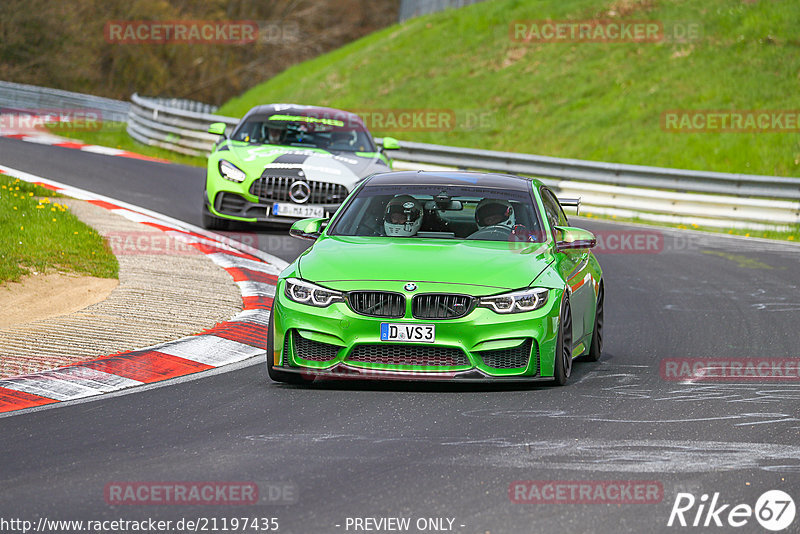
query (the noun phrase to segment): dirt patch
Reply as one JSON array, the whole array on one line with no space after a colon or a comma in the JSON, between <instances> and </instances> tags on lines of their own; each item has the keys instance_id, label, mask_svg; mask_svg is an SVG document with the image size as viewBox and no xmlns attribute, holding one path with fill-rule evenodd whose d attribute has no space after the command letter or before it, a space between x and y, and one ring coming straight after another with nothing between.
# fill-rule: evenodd
<instances>
[{"instance_id":1,"label":"dirt patch","mask_svg":"<svg viewBox=\"0 0 800 534\"><path fill-rule=\"evenodd\" d=\"M119 280L61 273L28 275L19 282L8 283L0 286L0 328L9 326L72 313L104 300L119 284Z\"/></svg>"}]
</instances>

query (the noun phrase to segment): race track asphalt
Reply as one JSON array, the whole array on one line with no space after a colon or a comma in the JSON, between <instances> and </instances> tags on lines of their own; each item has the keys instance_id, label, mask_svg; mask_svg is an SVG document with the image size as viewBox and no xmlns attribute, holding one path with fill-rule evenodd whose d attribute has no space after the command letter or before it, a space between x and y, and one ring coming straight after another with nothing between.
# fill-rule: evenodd
<instances>
[{"instance_id":1,"label":"race track asphalt","mask_svg":"<svg viewBox=\"0 0 800 534\"><path fill-rule=\"evenodd\" d=\"M663 380L659 371L662 360L670 358L798 357L800 342L800 246L575 219L575 223L608 238L656 233L661 245L649 250L599 253L606 284L606 348L600 363L576 362L570 384L564 388L333 383L304 389L269 382L260 359L250 366L189 381L0 419L0 518L98 520L263 517L279 518L279 532L354 532L346 518L410 517L413 531L416 518L453 518L453 532L473 534L539 532L667 532L704 530L666 526L677 493L719 494L719 502L754 505L761 493L776 488L800 498L800 390L798 380L725 383ZM0 138L0 163L148 208L198 225L204 169L112 157ZM110 506L103 497L106 484L125 481L250 481L294 488L293 503L240 506ZM595 480L654 481L663 487L663 500L654 504L516 504L509 499L509 485L518 480L563 481ZM306 245L274 229L259 231L261 248L287 260L295 258ZM737 532L763 532L754 517ZM799 518L784 532L797 532ZM685 517L693 522L697 505Z\"/></svg>"}]
</instances>

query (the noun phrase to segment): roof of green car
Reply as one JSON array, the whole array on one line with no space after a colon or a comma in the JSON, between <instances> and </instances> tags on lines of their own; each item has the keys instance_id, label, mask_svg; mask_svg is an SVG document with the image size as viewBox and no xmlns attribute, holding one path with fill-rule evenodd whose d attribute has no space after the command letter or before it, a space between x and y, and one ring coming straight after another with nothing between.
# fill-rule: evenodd
<instances>
[{"instance_id":1,"label":"roof of green car","mask_svg":"<svg viewBox=\"0 0 800 534\"><path fill-rule=\"evenodd\" d=\"M294 104L270 104L256 106L249 110L240 122L250 118L255 115L260 115L269 116L274 114L308 116L321 118L338 119L345 121L350 126L359 126L363 128L363 132L367 130L358 114L338 109L319 106L302 105Z\"/></svg>"},{"instance_id":2,"label":"roof of green car","mask_svg":"<svg viewBox=\"0 0 800 534\"><path fill-rule=\"evenodd\" d=\"M375 174L364 184L368 187L372 185L456 185L460 186L473 185L483 187L523 191L528 191L532 184L537 187L542 184L538 180L531 178L505 174L467 171L399 171Z\"/></svg>"}]
</instances>

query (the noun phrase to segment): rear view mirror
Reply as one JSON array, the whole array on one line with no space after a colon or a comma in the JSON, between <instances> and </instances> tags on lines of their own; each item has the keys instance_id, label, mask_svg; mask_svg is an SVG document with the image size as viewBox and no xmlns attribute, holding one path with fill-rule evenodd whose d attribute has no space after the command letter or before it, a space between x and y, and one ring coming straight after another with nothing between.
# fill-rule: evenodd
<instances>
[{"instance_id":1,"label":"rear view mirror","mask_svg":"<svg viewBox=\"0 0 800 534\"><path fill-rule=\"evenodd\" d=\"M310 218L297 221L291 226L289 233L291 236L304 239L316 240L321 234L323 223L327 222L327 219L323 218Z\"/></svg>"},{"instance_id":2,"label":"rear view mirror","mask_svg":"<svg viewBox=\"0 0 800 534\"><path fill-rule=\"evenodd\" d=\"M458 211L463 210L463 205L461 201L455 200L448 201L443 203L437 202L431 200L425 203L424 208L427 211L439 210L448 211Z\"/></svg>"},{"instance_id":3,"label":"rear view mirror","mask_svg":"<svg viewBox=\"0 0 800 534\"><path fill-rule=\"evenodd\" d=\"M220 135L226 138L226 124L222 122L218 122L210 125L207 132L216 135Z\"/></svg>"},{"instance_id":4,"label":"rear view mirror","mask_svg":"<svg viewBox=\"0 0 800 534\"><path fill-rule=\"evenodd\" d=\"M581 228L569 227L555 227L554 230L556 234L556 252L560 252L566 250L575 250L590 249L596 246L596 237L590 232Z\"/></svg>"},{"instance_id":5,"label":"rear view mirror","mask_svg":"<svg viewBox=\"0 0 800 534\"><path fill-rule=\"evenodd\" d=\"M384 137L382 141L382 148L385 150L396 150L400 149L400 145L396 138L389 137Z\"/></svg>"}]
</instances>

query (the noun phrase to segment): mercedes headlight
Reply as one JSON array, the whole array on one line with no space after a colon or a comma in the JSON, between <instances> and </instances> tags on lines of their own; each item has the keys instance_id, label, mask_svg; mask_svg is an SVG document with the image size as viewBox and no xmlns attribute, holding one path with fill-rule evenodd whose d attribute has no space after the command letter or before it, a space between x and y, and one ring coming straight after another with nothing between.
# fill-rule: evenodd
<instances>
[{"instance_id":1,"label":"mercedes headlight","mask_svg":"<svg viewBox=\"0 0 800 534\"><path fill-rule=\"evenodd\" d=\"M486 297L482 297L478 306L489 308L498 313L517 313L533 311L542 307L548 300L549 290L545 288L532 288L524 290L517 291Z\"/></svg>"},{"instance_id":2,"label":"mercedes headlight","mask_svg":"<svg viewBox=\"0 0 800 534\"><path fill-rule=\"evenodd\" d=\"M218 165L219 171L222 177L233 182L240 183L244 181L246 177L246 173L231 163L225 160L220 160Z\"/></svg>"},{"instance_id":3,"label":"mercedes headlight","mask_svg":"<svg viewBox=\"0 0 800 534\"><path fill-rule=\"evenodd\" d=\"M326 307L335 302L344 302L343 294L337 291L331 290L309 282L295 278L287 278L285 288L285 295L291 300L295 302L318 307Z\"/></svg>"}]
</instances>

